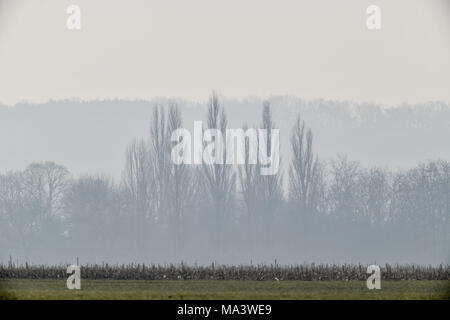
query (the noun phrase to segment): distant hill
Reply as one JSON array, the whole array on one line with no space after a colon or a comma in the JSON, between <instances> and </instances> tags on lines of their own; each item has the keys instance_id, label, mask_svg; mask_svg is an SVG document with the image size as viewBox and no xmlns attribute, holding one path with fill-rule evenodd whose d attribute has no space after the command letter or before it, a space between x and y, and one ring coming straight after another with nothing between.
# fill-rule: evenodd
<instances>
[{"instance_id":1,"label":"distant hill","mask_svg":"<svg viewBox=\"0 0 450 320\"><path fill-rule=\"evenodd\" d=\"M100 171L119 177L123 167L125 147L133 138L148 136L149 122L153 104L166 104L169 100L164 97L148 101L132 101L118 100L85 102L72 100L54 101L40 104L24 103L12 107L0 106L0 172L12 169L22 169L32 161L51 160L66 166L75 174ZM343 101L309 100L286 96L270 97L274 116L281 133L282 158L285 166L290 156L289 136L293 121L299 112L314 134L314 147L322 159L328 159L339 154L344 154L367 165L377 165L395 168L407 168L429 159L450 159L450 105L443 102L431 102L415 106L405 105L386 108L368 103L355 103ZM259 125L261 121L262 100L256 97L242 100L224 98L220 101L226 110L230 128L241 127L245 121L250 127ZM194 120L205 120L206 102L194 102L177 100L182 108L184 127L191 128Z\"/></svg>"}]
</instances>

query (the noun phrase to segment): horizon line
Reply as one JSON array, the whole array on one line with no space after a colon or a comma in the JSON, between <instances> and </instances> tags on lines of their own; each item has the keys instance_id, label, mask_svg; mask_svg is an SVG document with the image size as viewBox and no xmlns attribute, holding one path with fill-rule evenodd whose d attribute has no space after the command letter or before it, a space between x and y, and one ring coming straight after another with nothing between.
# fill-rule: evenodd
<instances>
[{"instance_id":1,"label":"horizon line","mask_svg":"<svg viewBox=\"0 0 450 320\"><path fill-rule=\"evenodd\" d=\"M385 103L368 100L337 99L318 97L312 97L308 98L293 94L275 94L267 96L249 95L242 97L229 96L212 91L217 93L220 99L224 99L230 101L236 101L240 103L250 100L258 100L265 101L280 98L291 98L308 102L322 101L336 103L346 103L355 105L357 107L364 105L371 105L376 106L382 109L390 109L407 106L410 107L416 107L431 104L443 104L450 108L450 101L440 99L432 100L426 100L413 103L404 101L400 103ZM71 97L61 98L50 98L43 100L31 100L25 99L19 100L13 104L4 103L0 99L0 107L13 108L25 105L43 105L52 103L65 102L90 103L97 102L103 103L108 102L126 102L149 103L153 103L158 99L176 102L185 102L202 105L207 104L210 94L208 94L206 99L196 99L186 98L179 96L154 96L150 98L134 97L114 97L92 98Z\"/></svg>"}]
</instances>

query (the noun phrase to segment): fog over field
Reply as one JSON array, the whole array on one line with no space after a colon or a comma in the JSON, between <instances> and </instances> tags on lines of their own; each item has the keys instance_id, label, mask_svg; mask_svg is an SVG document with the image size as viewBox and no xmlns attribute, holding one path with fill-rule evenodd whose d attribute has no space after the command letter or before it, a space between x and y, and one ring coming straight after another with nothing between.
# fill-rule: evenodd
<instances>
[{"instance_id":1,"label":"fog over field","mask_svg":"<svg viewBox=\"0 0 450 320\"><path fill-rule=\"evenodd\" d=\"M0 264L13 261L48 264L59 263L169 263L173 262L246 264L267 263L370 263L431 264L450 263L450 2L446 0L319 0L148 0L40 0L0 0ZM185 128L195 137L194 122L200 120L207 137L196 146L204 147L213 162L175 164L170 156L173 148L186 140L170 141L175 129ZM222 153L212 147L228 129L259 129L263 136L242 138L245 164L223 164L231 148ZM263 170L277 162L273 152L258 152L258 161L252 164L252 146L276 150L279 129L280 167L273 175L262 175Z\"/></svg>"},{"instance_id":2,"label":"fog over field","mask_svg":"<svg viewBox=\"0 0 450 320\"><path fill-rule=\"evenodd\" d=\"M30 162L49 160L64 164L74 174L102 172L119 178L125 162L124 148L132 139L148 137L152 107L156 104L166 104L170 101L178 101L183 118L183 127L192 130L194 120L206 121L207 93L203 102L157 98L147 101L135 101L115 100L83 102L79 101L53 101L41 104L19 104L13 107L0 106L0 171L24 169ZM450 159L450 147L447 140L450 135L450 108L448 103L437 102L415 105L402 105L395 107L384 107L368 103L355 103L343 101L309 100L286 96L270 97L274 120L280 131L282 157L288 160L291 154L289 143L290 131L298 112L314 133L314 149L323 161L341 154L369 165L405 169L410 168L421 162L434 159ZM221 104L226 110L230 128L241 128L245 122L250 128L259 126L263 100L256 97L240 100L222 97Z\"/></svg>"},{"instance_id":3,"label":"fog over field","mask_svg":"<svg viewBox=\"0 0 450 320\"><path fill-rule=\"evenodd\" d=\"M152 263L184 262L205 264L215 261L222 263L325 263L449 263L450 205L450 106L442 101L386 108L371 104L357 104L343 101L305 100L290 96L271 97L267 102L257 98L234 100L213 93L207 101L199 102L162 98L145 101L52 101L41 104L19 104L12 107L0 106L0 261L14 260L44 263L74 262L77 257L84 263L126 263L130 261ZM203 121L204 128L261 128L280 131L281 168L276 175L263 176L259 174L260 165L224 165L218 164L176 165L169 159L174 142L170 142L171 133L180 126L192 131L193 121Z\"/></svg>"}]
</instances>

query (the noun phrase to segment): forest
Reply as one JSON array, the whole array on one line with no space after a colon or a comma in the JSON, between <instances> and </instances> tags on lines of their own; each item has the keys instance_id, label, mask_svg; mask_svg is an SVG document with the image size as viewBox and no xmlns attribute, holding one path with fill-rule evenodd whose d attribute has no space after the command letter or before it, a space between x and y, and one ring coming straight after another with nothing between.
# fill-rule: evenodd
<instances>
[{"instance_id":1,"label":"forest","mask_svg":"<svg viewBox=\"0 0 450 320\"><path fill-rule=\"evenodd\" d=\"M363 263L438 264L450 262L450 161L439 159L427 161L405 170L374 166L368 167L343 155L337 155L332 159L321 159L314 149L320 142L298 112L291 128L275 122L270 103L266 102L260 107L259 128L269 131L274 129L289 130L290 157L281 156L282 166L276 175L259 175L261 164L174 164L169 156L175 143L171 140L172 131L183 127L183 109L176 103L154 105L149 121L148 136L130 141L124 153L126 160L120 178L101 173L74 175L63 164L47 161L30 163L25 169L0 172L0 262L14 261L36 263L74 263L78 258L83 263L125 263L132 262L209 264L214 261L233 264L272 263ZM225 132L228 126L227 112L214 92L209 100L203 120L207 127ZM248 140L245 153L248 158Z\"/></svg>"}]
</instances>

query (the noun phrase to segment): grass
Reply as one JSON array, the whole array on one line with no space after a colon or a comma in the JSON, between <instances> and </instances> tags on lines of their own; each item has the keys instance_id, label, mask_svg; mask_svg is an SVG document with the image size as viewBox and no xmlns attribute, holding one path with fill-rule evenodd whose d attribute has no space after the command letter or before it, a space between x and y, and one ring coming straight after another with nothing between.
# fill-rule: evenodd
<instances>
[{"instance_id":1,"label":"grass","mask_svg":"<svg viewBox=\"0 0 450 320\"><path fill-rule=\"evenodd\" d=\"M368 290L365 281L249 281L227 280L81 280L82 290L68 290L66 286L66 279L53 280L10 279L8 280L0 280L0 299L165 299L197 299L201 300L214 299L353 299L450 299L450 281L418 280L394 281L385 280L381 282L382 290Z\"/></svg>"}]
</instances>

